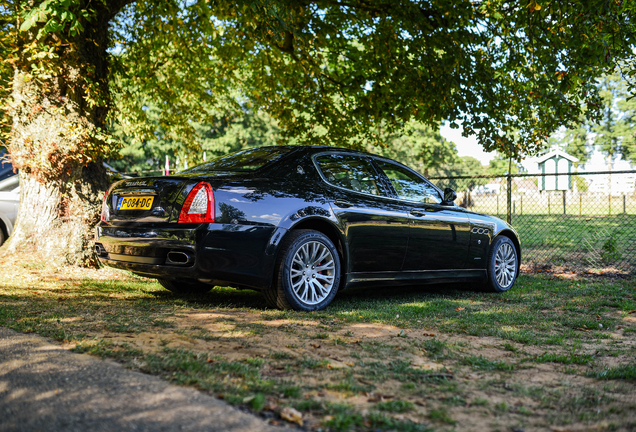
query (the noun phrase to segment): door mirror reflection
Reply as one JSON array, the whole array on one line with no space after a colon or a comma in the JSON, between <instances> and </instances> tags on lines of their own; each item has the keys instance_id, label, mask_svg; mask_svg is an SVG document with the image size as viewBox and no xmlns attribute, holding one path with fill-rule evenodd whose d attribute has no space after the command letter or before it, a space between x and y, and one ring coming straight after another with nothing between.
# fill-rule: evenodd
<instances>
[{"instance_id":1,"label":"door mirror reflection","mask_svg":"<svg viewBox=\"0 0 636 432\"><path fill-rule=\"evenodd\" d=\"M457 196L456 192L451 188L445 188L444 193L444 200L443 204L451 204L456 200Z\"/></svg>"}]
</instances>

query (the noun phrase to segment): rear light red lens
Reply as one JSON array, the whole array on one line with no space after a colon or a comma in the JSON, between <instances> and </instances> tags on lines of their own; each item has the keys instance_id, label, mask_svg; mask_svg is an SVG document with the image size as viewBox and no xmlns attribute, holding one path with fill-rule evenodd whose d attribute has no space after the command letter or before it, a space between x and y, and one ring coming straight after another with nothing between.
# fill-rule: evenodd
<instances>
[{"instance_id":1,"label":"rear light red lens","mask_svg":"<svg viewBox=\"0 0 636 432\"><path fill-rule=\"evenodd\" d=\"M214 194L211 186L207 183L201 182L196 185L187 196L179 216L178 223L214 223L215 210Z\"/></svg>"},{"instance_id":2,"label":"rear light red lens","mask_svg":"<svg viewBox=\"0 0 636 432\"><path fill-rule=\"evenodd\" d=\"M106 222L108 222L110 218L110 214L107 203L107 198L109 195L114 186L114 184L109 187L105 193L103 201L102 208L101 221Z\"/></svg>"}]
</instances>

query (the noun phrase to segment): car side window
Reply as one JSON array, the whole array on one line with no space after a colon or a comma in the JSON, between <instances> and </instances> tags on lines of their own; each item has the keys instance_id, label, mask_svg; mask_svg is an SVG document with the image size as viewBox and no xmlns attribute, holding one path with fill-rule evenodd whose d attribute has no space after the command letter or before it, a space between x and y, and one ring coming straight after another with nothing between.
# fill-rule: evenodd
<instances>
[{"instance_id":1,"label":"car side window","mask_svg":"<svg viewBox=\"0 0 636 432\"><path fill-rule=\"evenodd\" d=\"M442 198L436 188L429 183L412 172L404 168L394 164L383 161L376 160L376 163L390 181L400 199L420 203L433 203L438 204L442 202Z\"/></svg>"},{"instance_id":2,"label":"car side window","mask_svg":"<svg viewBox=\"0 0 636 432\"><path fill-rule=\"evenodd\" d=\"M358 156L343 154L332 154L330 155L321 155L316 157L316 161L318 166L325 178L330 184L354 191L375 195L381 195L379 181L374 169L368 159Z\"/></svg>"}]
</instances>

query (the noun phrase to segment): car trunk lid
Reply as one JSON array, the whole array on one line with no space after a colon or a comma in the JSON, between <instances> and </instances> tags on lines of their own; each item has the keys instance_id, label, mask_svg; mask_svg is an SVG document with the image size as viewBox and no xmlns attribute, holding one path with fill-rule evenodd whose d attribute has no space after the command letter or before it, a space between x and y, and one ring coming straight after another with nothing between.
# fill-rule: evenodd
<instances>
[{"instance_id":1,"label":"car trunk lid","mask_svg":"<svg viewBox=\"0 0 636 432\"><path fill-rule=\"evenodd\" d=\"M173 209L179 201L182 191L195 181L179 177L148 177L149 178L123 180L115 184L106 199L108 222L170 222Z\"/></svg>"}]
</instances>

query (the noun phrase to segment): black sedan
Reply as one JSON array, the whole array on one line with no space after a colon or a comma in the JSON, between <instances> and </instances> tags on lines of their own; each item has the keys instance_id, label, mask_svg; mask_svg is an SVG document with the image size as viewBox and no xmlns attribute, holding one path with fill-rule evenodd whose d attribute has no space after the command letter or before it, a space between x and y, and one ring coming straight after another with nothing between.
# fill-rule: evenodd
<instances>
[{"instance_id":1,"label":"black sedan","mask_svg":"<svg viewBox=\"0 0 636 432\"><path fill-rule=\"evenodd\" d=\"M101 222L97 226L96 253L104 264L157 279L162 286L176 293L203 293L216 285L261 290L271 307L311 311L325 308L339 291L353 286L396 285L466 281L503 293L512 287L518 274L520 262L520 242L514 229L498 218L468 211L455 205L456 193L451 189L442 191L415 171L395 161L372 154L339 148L314 146L277 146L250 149L229 155L184 171L170 177L153 177L123 180L113 184L105 195Z\"/></svg>"}]
</instances>

